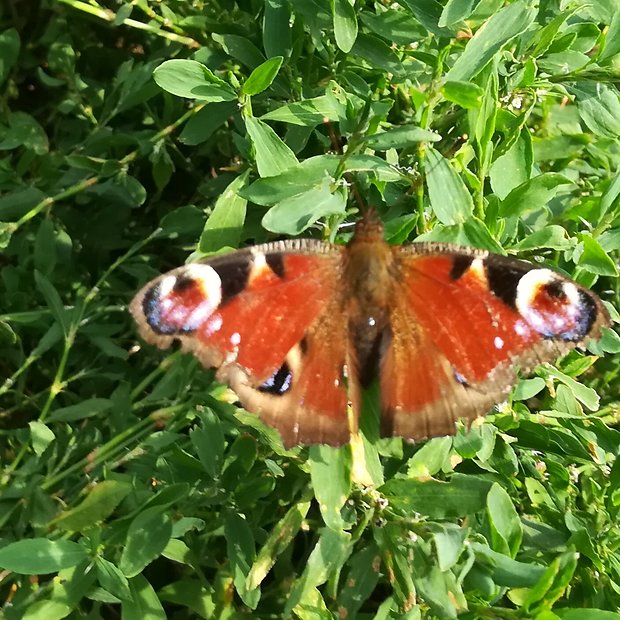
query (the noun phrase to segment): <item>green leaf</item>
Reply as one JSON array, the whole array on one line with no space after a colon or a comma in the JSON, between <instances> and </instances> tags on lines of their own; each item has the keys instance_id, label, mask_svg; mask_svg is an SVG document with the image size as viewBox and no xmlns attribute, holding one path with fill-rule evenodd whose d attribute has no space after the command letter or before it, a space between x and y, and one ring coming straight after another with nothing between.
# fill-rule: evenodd
<instances>
[{"instance_id":1,"label":"green leaf","mask_svg":"<svg viewBox=\"0 0 620 620\"><path fill-rule=\"evenodd\" d=\"M56 526L67 531L76 531L80 532L104 520L113 513L116 508L132 490L132 486L128 483L116 480L105 480L90 488L85 498L75 506L60 513L53 522Z\"/></svg>"},{"instance_id":2,"label":"green leaf","mask_svg":"<svg viewBox=\"0 0 620 620\"><path fill-rule=\"evenodd\" d=\"M309 455L310 473L315 495L325 524L330 528L336 530L343 530L344 522L340 512L348 498L351 490L351 471L352 465L351 452L348 447L338 448L322 445L311 447Z\"/></svg>"},{"instance_id":3,"label":"green leaf","mask_svg":"<svg viewBox=\"0 0 620 620\"><path fill-rule=\"evenodd\" d=\"M462 223L473 213L473 201L468 191L460 177L454 170L448 161L437 151L430 146L426 152L426 180L431 206L438 220L443 224L450 225Z\"/></svg>"},{"instance_id":4,"label":"green leaf","mask_svg":"<svg viewBox=\"0 0 620 620\"><path fill-rule=\"evenodd\" d=\"M523 0L517 0L494 14L476 33L472 39L468 42L464 52L457 59L454 65L446 75L446 81L467 81L476 76L501 49L505 45L515 37L525 31L532 23L538 11L530 6Z\"/></svg>"},{"instance_id":5,"label":"green leaf","mask_svg":"<svg viewBox=\"0 0 620 620\"><path fill-rule=\"evenodd\" d=\"M166 214L160 221L160 236L175 239L182 235L187 235L193 238L196 232L204 223L204 213L199 209L189 205L176 208Z\"/></svg>"},{"instance_id":6,"label":"green leaf","mask_svg":"<svg viewBox=\"0 0 620 620\"><path fill-rule=\"evenodd\" d=\"M426 130L418 126L411 124L392 128L380 133L374 134L366 138L366 143L368 147L376 150L383 151L393 148L406 148L414 143L426 141L431 142L436 142L441 140L441 136L431 131Z\"/></svg>"},{"instance_id":7,"label":"green leaf","mask_svg":"<svg viewBox=\"0 0 620 620\"><path fill-rule=\"evenodd\" d=\"M10 543L0 549L0 567L19 574L30 575L43 575L57 572L63 569L76 566L87 558L86 549L80 544L66 540L53 541L46 538L33 538Z\"/></svg>"},{"instance_id":8,"label":"green leaf","mask_svg":"<svg viewBox=\"0 0 620 620\"><path fill-rule=\"evenodd\" d=\"M487 512L491 533L491 537L492 545L495 550L514 558L520 546L523 535L521 524L519 517L513 503L505 489L495 482L489 492L487 498Z\"/></svg>"},{"instance_id":9,"label":"green leaf","mask_svg":"<svg viewBox=\"0 0 620 620\"><path fill-rule=\"evenodd\" d=\"M571 185L572 181L563 175L555 173L544 173L523 183L510 192L506 198L500 204L500 212L503 217L521 216L527 213L543 208L556 194L561 186L566 185Z\"/></svg>"},{"instance_id":10,"label":"green leaf","mask_svg":"<svg viewBox=\"0 0 620 620\"><path fill-rule=\"evenodd\" d=\"M278 175L290 168L298 165L297 159L291 150L268 125L253 117L245 117L245 123L248 134L254 146L257 167L260 177L269 177Z\"/></svg>"},{"instance_id":11,"label":"green leaf","mask_svg":"<svg viewBox=\"0 0 620 620\"><path fill-rule=\"evenodd\" d=\"M599 62L606 60L611 59L618 54L620 54L620 11L616 10L613 14L612 19L605 37L603 49L599 58Z\"/></svg>"},{"instance_id":12,"label":"green leaf","mask_svg":"<svg viewBox=\"0 0 620 620\"><path fill-rule=\"evenodd\" d=\"M142 511L134 518L129 527L125 544L121 555L119 567L123 574L128 578L135 577L149 564L161 555L171 536L172 530L172 524L168 515L163 512L163 506L153 506Z\"/></svg>"},{"instance_id":13,"label":"green leaf","mask_svg":"<svg viewBox=\"0 0 620 620\"><path fill-rule=\"evenodd\" d=\"M112 408L114 404L112 400L104 398L87 399L77 404L57 409L52 412L48 419L54 422L62 421L66 422L71 421L75 421L96 416Z\"/></svg>"},{"instance_id":14,"label":"green leaf","mask_svg":"<svg viewBox=\"0 0 620 620\"><path fill-rule=\"evenodd\" d=\"M22 189L7 193L0 197L0 218L3 220L17 220L26 214L41 203L47 197L40 189L33 187L29 187Z\"/></svg>"},{"instance_id":15,"label":"green leaf","mask_svg":"<svg viewBox=\"0 0 620 620\"><path fill-rule=\"evenodd\" d=\"M549 565L544 573L522 602L522 606L525 611L529 611L537 603L544 598L544 606L548 607L563 594L565 589L567 588L577 566L577 562L578 554L573 550L569 550L554 559Z\"/></svg>"},{"instance_id":16,"label":"green leaf","mask_svg":"<svg viewBox=\"0 0 620 620\"><path fill-rule=\"evenodd\" d=\"M475 217L470 217L463 223L450 226L438 225L430 231L417 237L415 241L435 241L473 247L488 250L495 253L503 254L504 250L492 236L484 223Z\"/></svg>"},{"instance_id":17,"label":"green leaf","mask_svg":"<svg viewBox=\"0 0 620 620\"><path fill-rule=\"evenodd\" d=\"M345 161L345 171L371 173L378 181L391 182L401 182L407 179L405 175L400 171L386 162L386 161L374 155L366 154L357 154L349 156Z\"/></svg>"},{"instance_id":18,"label":"green leaf","mask_svg":"<svg viewBox=\"0 0 620 620\"><path fill-rule=\"evenodd\" d=\"M262 53L248 38L233 34L226 34L212 33L213 40L220 44L229 55L242 63L251 69L255 68L265 61L265 57Z\"/></svg>"},{"instance_id":19,"label":"green leaf","mask_svg":"<svg viewBox=\"0 0 620 620\"><path fill-rule=\"evenodd\" d=\"M40 222L35 241L34 252L34 258L35 268L40 272L49 277L54 270L57 261L56 248L56 234L53 223L51 219L46 218Z\"/></svg>"},{"instance_id":20,"label":"green leaf","mask_svg":"<svg viewBox=\"0 0 620 620\"><path fill-rule=\"evenodd\" d=\"M537 373L549 378L553 378L559 381L571 389L576 398L587 408L592 411L598 410L600 398L595 390L584 385L550 365L546 364L538 368Z\"/></svg>"},{"instance_id":21,"label":"green leaf","mask_svg":"<svg viewBox=\"0 0 620 620\"><path fill-rule=\"evenodd\" d=\"M67 312L65 309L59 294L51 282L42 274L35 270L34 276L37 287L43 296L55 320L61 327L64 333L67 334L68 328Z\"/></svg>"},{"instance_id":22,"label":"green leaf","mask_svg":"<svg viewBox=\"0 0 620 620\"><path fill-rule=\"evenodd\" d=\"M331 4L335 37L338 48L347 54L352 48L358 35L358 27L355 8L350 0L331 0Z\"/></svg>"},{"instance_id":23,"label":"green leaf","mask_svg":"<svg viewBox=\"0 0 620 620\"><path fill-rule=\"evenodd\" d=\"M293 541L303 524L310 507L310 502L301 502L293 505L286 514L275 526L271 531L269 537L260 550L247 576L247 590L253 590L261 584L279 557Z\"/></svg>"},{"instance_id":24,"label":"green leaf","mask_svg":"<svg viewBox=\"0 0 620 620\"><path fill-rule=\"evenodd\" d=\"M257 589L251 589L247 586L250 570L256 558L254 538L252 531L247 521L243 516L233 512L227 512L224 519L224 531L227 544L228 555L231 565L235 589L245 604L251 609L256 609L260 599L261 592Z\"/></svg>"},{"instance_id":25,"label":"green leaf","mask_svg":"<svg viewBox=\"0 0 620 620\"><path fill-rule=\"evenodd\" d=\"M97 575L99 582L104 589L121 600L131 600L131 594L128 580L116 566L102 557L95 557L95 564L97 571Z\"/></svg>"},{"instance_id":26,"label":"green leaf","mask_svg":"<svg viewBox=\"0 0 620 620\"><path fill-rule=\"evenodd\" d=\"M528 129L524 128L510 147L491 164L489 174L493 191L500 200L504 200L512 190L528 181L532 177L533 163L533 154L532 141Z\"/></svg>"},{"instance_id":27,"label":"green leaf","mask_svg":"<svg viewBox=\"0 0 620 620\"><path fill-rule=\"evenodd\" d=\"M404 68L398 56L390 48L387 44L377 37L363 33L359 33L351 50L351 54L359 56L368 61L370 65L377 67L379 66L392 73L399 75L404 74Z\"/></svg>"},{"instance_id":28,"label":"green leaf","mask_svg":"<svg viewBox=\"0 0 620 620\"><path fill-rule=\"evenodd\" d=\"M10 28L0 33L0 86L5 82L16 63L19 55L20 47L20 38L16 28Z\"/></svg>"},{"instance_id":29,"label":"green leaf","mask_svg":"<svg viewBox=\"0 0 620 620\"><path fill-rule=\"evenodd\" d=\"M346 197L344 189L338 189L332 193L330 179L325 179L322 185L282 201L277 204L266 213L261 224L269 231L292 235L298 234L310 226L320 218L332 215L344 215L346 208Z\"/></svg>"},{"instance_id":30,"label":"green leaf","mask_svg":"<svg viewBox=\"0 0 620 620\"><path fill-rule=\"evenodd\" d=\"M575 95L576 104L581 118L586 125L595 135L615 139L620 135L620 104L618 91L613 87L600 82L591 82L580 81L574 86L569 88L569 92Z\"/></svg>"},{"instance_id":31,"label":"green leaf","mask_svg":"<svg viewBox=\"0 0 620 620\"><path fill-rule=\"evenodd\" d=\"M276 77L284 60L282 56L277 56L267 60L256 68L252 72L241 88L241 92L246 95L253 96L262 92L268 88Z\"/></svg>"},{"instance_id":32,"label":"green leaf","mask_svg":"<svg viewBox=\"0 0 620 620\"><path fill-rule=\"evenodd\" d=\"M490 569L492 578L497 585L509 587L530 587L535 586L545 573L545 566L533 562L529 563L516 561L505 555L494 551L487 546L473 541L470 545L476 556L477 560Z\"/></svg>"},{"instance_id":33,"label":"green leaf","mask_svg":"<svg viewBox=\"0 0 620 620\"><path fill-rule=\"evenodd\" d=\"M159 598L163 601L173 603L181 607L186 607L196 614L196 617L207 619L216 618L216 605L213 594L203 580L197 579L184 578L180 580L170 583L158 591Z\"/></svg>"},{"instance_id":34,"label":"green leaf","mask_svg":"<svg viewBox=\"0 0 620 620\"><path fill-rule=\"evenodd\" d=\"M490 481L470 475L454 474L448 483L430 479L425 481L396 478L390 480L378 490L388 499L390 505L400 511L421 513L439 519L467 516L485 508L488 493L492 485Z\"/></svg>"},{"instance_id":35,"label":"green leaf","mask_svg":"<svg viewBox=\"0 0 620 620\"><path fill-rule=\"evenodd\" d=\"M351 553L351 536L348 532L337 531L324 527L320 532L320 536L305 565L303 573L293 587L288 599L285 610L286 616L301 601L303 601L311 590L324 583L332 576L338 573Z\"/></svg>"},{"instance_id":36,"label":"green leaf","mask_svg":"<svg viewBox=\"0 0 620 620\"><path fill-rule=\"evenodd\" d=\"M180 142L187 145L196 145L201 144L209 139L219 127L236 114L238 115L238 107L235 102L225 101L224 102L210 103L191 116L189 120L185 125L179 137Z\"/></svg>"},{"instance_id":37,"label":"green leaf","mask_svg":"<svg viewBox=\"0 0 620 620\"><path fill-rule=\"evenodd\" d=\"M218 416L214 414L212 410L208 409L199 414L201 425L190 432L190 439L196 451L198 457L208 475L212 478L218 478L222 470L225 441L220 422Z\"/></svg>"},{"instance_id":38,"label":"green leaf","mask_svg":"<svg viewBox=\"0 0 620 620\"><path fill-rule=\"evenodd\" d=\"M284 0L266 0L264 8L263 34L262 39L265 51L268 58L279 56L288 57L291 49L292 40L291 13L288 3Z\"/></svg>"},{"instance_id":39,"label":"green leaf","mask_svg":"<svg viewBox=\"0 0 620 620\"><path fill-rule=\"evenodd\" d=\"M517 385L513 392L513 399L517 401L531 398L542 391L546 386L545 381L539 377L521 380Z\"/></svg>"},{"instance_id":40,"label":"green leaf","mask_svg":"<svg viewBox=\"0 0 620 620\"><path fill-rule=\"evenodd\" d=\"M454 103L465 109L470 109L480 107L484 93L483 89L474 83L463 81L455 81L451 80L444 83L441 88L441 92L445 99Z\"/></svg>"},{"instance_id":41,"label":"green leaf","mask_svg":"<svg viewBox=\"0 0 620 620\"><path fill-rule=\"evenodd\" d=\"M443 8L439 22L439 26L444 27L451 27L470 16L474 8L481 0L448 0L448 1Z\"/></svg>"},{"instance_id":42,"label":"green leaf","mask_svg":"<svg viewBox=\"0 0 620 620\"><path fill-rule=\"evenodd\" d=\"M285 122L300 126L312 127L321 124L327 119L332 121L336 121L340 118L345 116L346 112L346 106L335 97L331 96L321 96L297 102L293 102L279 107L264 114L260 119Z\"/></svg>"},{"instance_id":43,"label":"green leaf","mask_svg":"<svg viewBox=\"0 0 620 620\"><path fill-rule=\"evenodd\" d=\"M426 29L437 37L450 35L450 31L442 27L442 24L439 23L442 16L443 6L436 0L404 0L400 3L407 7L415 17Z\"/></svg>"},{"instance_id":44,"label":"green leaf","mask_svg":"<svg viewBox=\"0 0 620 620\"><path fill-rule=\"evenodd\" d=\"M36 421L30 421L29 425L31 437L31 443L34 451L37 456L41 456L50 444L55 440L55 436L52 430L42 422Z\"/></svg>"},{"instance_id":45,"label":"green leaf","mask_svg":"<svg viewBox=\"0 0 620 620\"><path fill-rule=\"evenodd\" d=\"M144 576L138 575L129 581L129 585L132 598L122 601L121 612L121 616L122 620L166 620L167 616L161 603L154 589Z\"/></svg>"},{"instance_id":46,"label":"green leaf","mask_svg":"<svg viewBox=\"0 0 620 620\"><path fill-rule=\"evenodd\" d=\"M618 271L614 261L594 238L586 234L580 235L581 242L578 248L578 264L585 270L598 275L617 277Z\"/></svg>"},{"instance_id":47,"label":"green leaf","mask_svg":"<svg viewBox=\"0 0 620 620\"><path fill-rule=\"evenodd\" d=\"M601 196L601 203L600 207L601 211L601 215L607 213L612 206L617 205L618 198L620 195L620 168L616 173L608 186Z\"/></svg>"},{"instance_id":48,"label":"green leaf","mask_svg":"<svg viewBox=\"0 0 620 620\"><path fill-rule=\"evenodd\" d=\"M3 134L0 143L0 151L5 150L10 150L22 147L32 150L36 154L41 155L47 152L49 147L47 136L43 127L39 124L37 120L30 115L22 112L15 112L8 115L8 129Z\"/></svg>"},{"instance_id":49,"label":"green leaf","mask_svg":"<svg viewBox=\"0 0 620 620\"><path fill-rule=\"evenodd\" d=\"M246 187L249 171L245 171L231 182L218 198L202 232L198 246L200 252L205 253L214 252L226 247L238 247L240 242L246 215L247 200L239 194L240 190Z\"/></svg>"},{"instance_id":50,"label":"green leaf","mask_svg":"<svg viewBox=\"0 0 620 620\"><path fill-rule=\"evenodd\" d=\"M437 557L439 569L443 571L447 571L455 565L464 550L465 540L468 534L467 528L448 523L445 524L433 523L430 527Z\"/></svg>"},{"instance_id":51,"label":"green leaf","mask_svg":"<svg viewBox=\"0 0 620 620\"><path fill-rule=\"evenodd\" d=\"M165 60L153 73L154 81L163 89L177 96L209 102L231 101L236 99L237 95L225 81L217 77L204 65L194 60L179 59Z\"/></svg>"},{"instance_id":52,"label":"green leaf","mask_svg":"<svg viewBox=\"0 0 620 620\"><path fill-rule=\"evenodd\" d=\"M537 57L545 54L551 46L559 31L569 17L576 12L577 7L573 7L572 10L560 12L547 24L536 32L532 40L533 48L531 52L532 56Z\"/></svg>"},{"instance_id":53,"label":"green leaf","mask_svg":"<svg viewBox=\"0 0 620 620\"><path fill-rule=\"evenodd\" d=\"M4 250L8 247L14 232L17 230L17 225L12 222L0 222L0 250Z\"/></svg>"},{"instance_id":54,"label":"green leaf","mask_svg":"<svg viewBox=\"0 0 620 620\"><path fill-rule=\"evenodd\" d=\"M327 178L332 181L338 167L339 159L330 155L321 155L323 156L312 157L276 176L259 179L247 187L240 190L239 194L246 199L261 205L272 205L303 193L313 188L320 188Z\"/></svg>"},{"instance_id":55,"label":"green leaf","mask_svg":"<svg viewBox=\"0 0 620 620\"><path fill-rule=\"evenodd\" d=\"M467 608L467 602L464 597L460 586L457 582L455 577L451 571L442 571L436 566L417 553L413 559L413 572L415 586L420 596L435 614L441 614L441 617L456 619L458 610Z\"/></svg>"},{"instance_id":56,"label":"green leaf","mask_svg":"<svg viewBox=\"0 0 620 620\"><path fill-rule=\"evenodd\" d=\"M372 544L352 555L347 564L349 568L338 598L339 617L353 618L363 604L372 594L378 582L380 576L381 560L380 550L376 545Z\"/></svg>"},{"instance_id":57,"label":"green leaf","mask_svg":"<svg viewBox=\"0 0 620 620\"><path fill-rule=\"evenodd\" d=\"M426 478L439 472L449 461L453 441L451 437L441 437L432 439L427 442L409 459L408 463L407 476L411 478Z\"/></svg>"},{"instance_id":58,"label":"green leaf","mask_svg":"<svg viewBox=\"0 0 620 620\"><path fill-rule=\"evenodd\" d=\"M77 566L62 570L51 583L51 587L46 590L45 597L27 604L25 613L21 616L22 620L61 620L71 614L78 606L85 592L91 592L95 579L95 571L90 570L89 562L83 561Z\"/></svg>"},{"instance_id":59,"label":"green leaf","mask_svg":"<svg viewBox=\"0 0 620 620\"><path fill-rule=\"evenodd\" d=\"M573 241L568 238L566 230L562 226L554 225L549 225L526 236L511 247L516 250L521 251L525 251L546 248L561 250L568 249L573 245Z\"/></svg>"},{"instance_id":60,"label":"green leaf","mask_svg":"<svg viewBox=\"0 0 620 620\"><path fill-rule=\"evenodd\" d=\"M618 612L591 608L579 607L581 608L559 608L555 609L556 616L563 620L617 620L618 616Z\"/></svg>"}]
</instances>

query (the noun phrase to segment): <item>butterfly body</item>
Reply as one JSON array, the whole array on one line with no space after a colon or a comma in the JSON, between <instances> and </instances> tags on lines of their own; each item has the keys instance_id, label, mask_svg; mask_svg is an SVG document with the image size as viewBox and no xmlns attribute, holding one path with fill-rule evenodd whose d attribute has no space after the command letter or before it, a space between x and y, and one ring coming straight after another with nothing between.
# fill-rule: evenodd
<instances>
[{"instance_id":1,"label":"butterfly body","mask_svg":"<svg viewBox=\"0 0 620 620\"><path fill-rule=\"evenodd\" d=\"M471 420L504 398L516 381L515 366L527 370L597 336L610 319L600 300L591 292L549 270L520 261L469 248L430 243L390 246L383 238L383 228L377 216L369 214L357 223L354 235L347 247L305 239L265 244L176 269L148 283L130 305L145 340L165 349L177 340L206 366L217 368L217 379L230 385L246 409L258 413L265 422L279 429L285 444L312 443L343 444L356 431L361 405L361 390L378 378L381 395L382 434L417 439L453 433L457 419Z\"/></svg>"}]
</instances>

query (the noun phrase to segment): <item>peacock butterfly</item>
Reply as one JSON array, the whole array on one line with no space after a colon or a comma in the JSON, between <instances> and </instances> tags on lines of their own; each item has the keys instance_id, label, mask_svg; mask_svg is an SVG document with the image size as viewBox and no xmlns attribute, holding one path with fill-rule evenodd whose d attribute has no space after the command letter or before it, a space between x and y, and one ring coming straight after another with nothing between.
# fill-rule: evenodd
<instances>
[{"instance_id":1,"label":"peacock butterfly","mask_svg":"<svg viewBox=\"0 0 620 620\"><path fill-rule=\"evenodd\" d=\"M354 235L346 247L304 238L267 243L175 269L149 282L135 297L130 308L144 340L165 349L178 340L184 350L193 352L204 366L218 368L216 378L232 387L243 406L280 431L285 445L324 443L336 446L347 442L357 429L362 389L377 377L381 391L381 434L416 440L454 433L457 419L473 420L505 397L517 379L515 369L528 370L600 335L611 319L597 295L546 268L481 250L438 243L418 243L391 247L383 238L383 225L372 211L356 223Z\"/></svg>"}]
</instances>

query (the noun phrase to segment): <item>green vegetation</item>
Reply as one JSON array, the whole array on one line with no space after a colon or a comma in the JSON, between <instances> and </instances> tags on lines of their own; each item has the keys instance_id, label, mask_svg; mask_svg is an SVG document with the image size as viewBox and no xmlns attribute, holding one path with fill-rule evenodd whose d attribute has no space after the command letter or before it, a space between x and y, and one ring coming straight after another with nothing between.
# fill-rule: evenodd
<instances>
[{"instance_id":1,"label":"green vegetation","mask_svg":"<svg viewBox=\"0 0 620 620\"><path fill-rule=\"evenodd\" d=\"M189 356L141 347L125 307L137 289L156 274L182 264L196 248L203 253L299 233L341 240L347 234L337 226L366 204L378 208L392 243L420 238L463 243L545 262L595 289L610 305L619 303L615 256L620 244L620 8L616 1L404 0L392 3L340 0L120 1L34 0L0 5L0 508L0 599L6 619L283 618L515 618L599 620L617 618L620 607L620 433L617 429L620 339L611 331L596 344L524 379L501 410L470 431L412 446L398 439L366 441L360 450L319 447L284 450L276 434L230 402L230 394Z\"/></svg>"}]
</instances>

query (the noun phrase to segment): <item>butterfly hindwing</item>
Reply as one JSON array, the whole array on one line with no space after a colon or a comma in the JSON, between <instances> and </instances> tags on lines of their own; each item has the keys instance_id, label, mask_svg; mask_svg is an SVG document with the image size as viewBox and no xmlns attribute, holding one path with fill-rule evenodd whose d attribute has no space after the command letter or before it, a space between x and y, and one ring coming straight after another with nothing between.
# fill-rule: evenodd
<instances>
[{"instance_id":1,"label":"butterfly hindwing","mask_svg":"<svg viewBox=\"0 0 620 620\"><path fill-rule=\"evenodd\" d=\"M246 409L258 413L268 423L279 429L287 446L297 443L344 443L349 437L346 391L340 383L346 356L346 341L343 333L330 323L335 315L334 306L338 304L338 272L343 248L324 243L300 240L269 244L239 251L203 262L190 264L163 275L146 285L135 297L130 308L145 340L164 349L177 340L184 349L193 352L205 366L218 368L217 379L232 386ZM318 384L318 376L326 379Z\"/></svg>"},{"instance_id":2,"label":"butterfly hindwing","mask_svg":"<svg viewBox=\"0 0 620 620\"><path fill-rule=\"evenodd\" d=\"M554 359L590 337L596 337L608 320L606 311L596 296L574 283L547 269L538 268L528 263L471 249L435 244L414 244L399 251L399 267L402 277L398 300L391 312L392 341L382 360L381 376L384 434L399 434L414 440L454 432L454 422L460 418L472 419L487 412L491 405L503 399L516 381L516 365L526 371L543 361Z\"/></svg>"}]
</instances>

